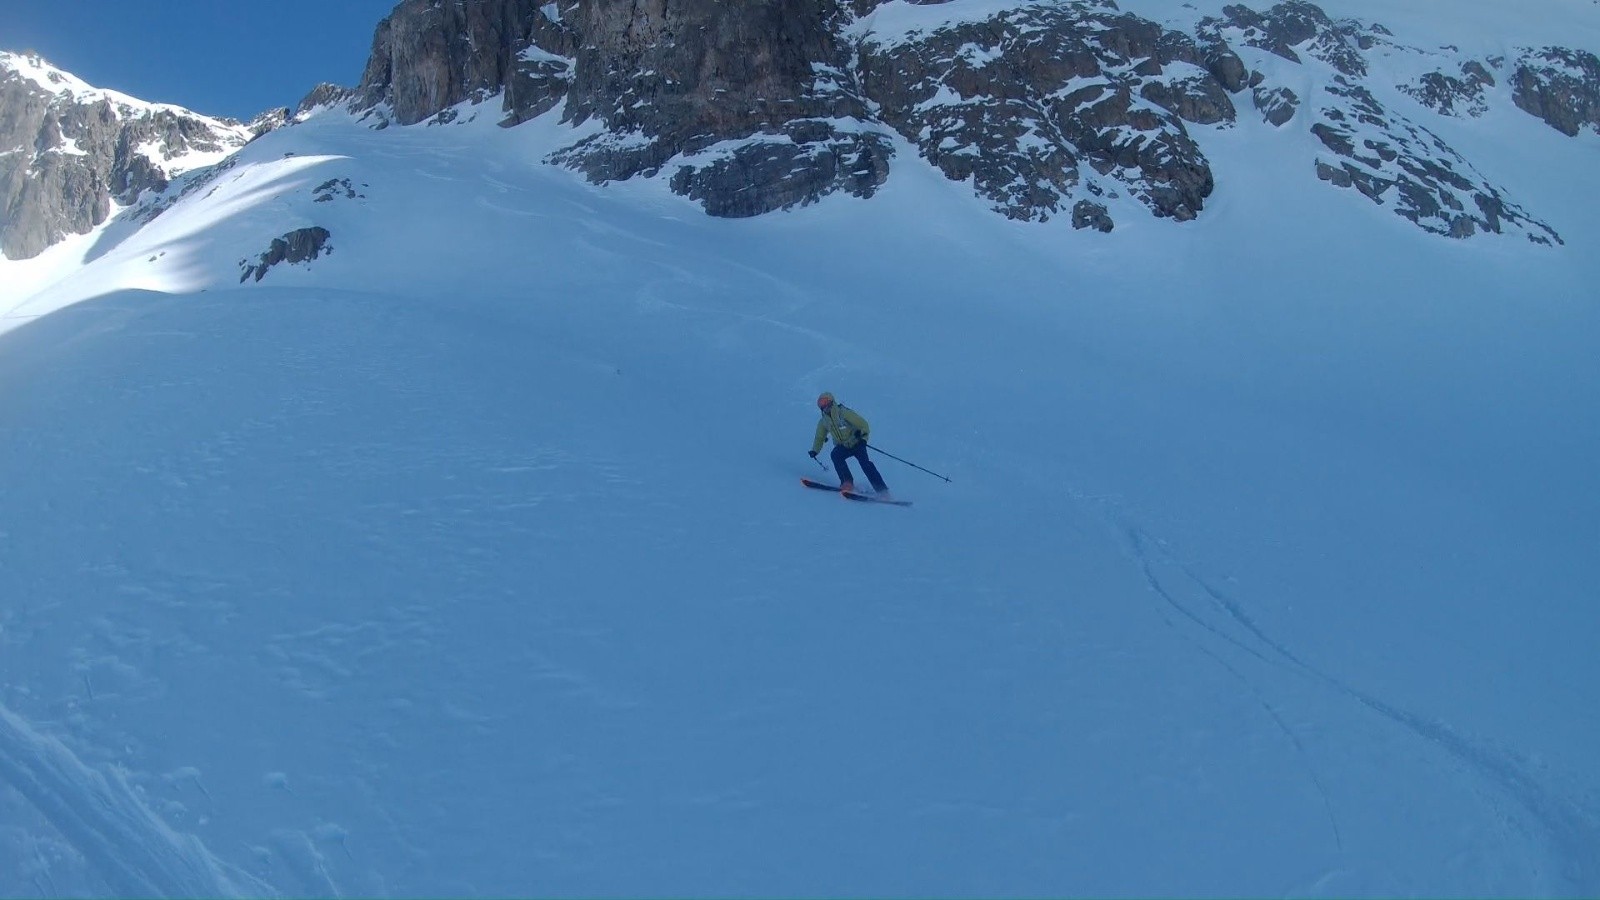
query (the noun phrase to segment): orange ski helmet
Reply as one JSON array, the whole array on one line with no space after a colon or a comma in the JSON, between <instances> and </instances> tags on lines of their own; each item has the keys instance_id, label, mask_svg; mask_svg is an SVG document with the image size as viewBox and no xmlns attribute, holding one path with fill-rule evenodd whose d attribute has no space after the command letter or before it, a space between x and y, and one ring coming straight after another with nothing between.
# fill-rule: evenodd
<instances>
[{"instance_id":1,"label":"orange ski helmet","mask_svg":"<svg viewBox=\"0 0 1600 900\"><path fill-rule=\"evenodd\" d=\"M823 392L817 399L817 405L819 409L826 410L834 403L835 399L831 393L827 392Z\"/></svg>"}]
</instances>

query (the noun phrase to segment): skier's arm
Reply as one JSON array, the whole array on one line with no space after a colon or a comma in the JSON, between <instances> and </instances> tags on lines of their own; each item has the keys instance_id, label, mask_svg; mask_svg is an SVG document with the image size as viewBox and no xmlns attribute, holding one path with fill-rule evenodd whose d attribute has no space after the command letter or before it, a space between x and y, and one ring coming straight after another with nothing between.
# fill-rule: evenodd
<instances>
[{"instance_id":1,"label":"skier's arm","mask_svg":"<svg viewBox=\"0 0 1600 900\"><path fill-rule=\"evenodd\" d=\"M813 446L811 451L813 455L820 452L826 440L827 433L827 429L825 421L819 421L815 434Z\"/></svg>"}]
</instances>

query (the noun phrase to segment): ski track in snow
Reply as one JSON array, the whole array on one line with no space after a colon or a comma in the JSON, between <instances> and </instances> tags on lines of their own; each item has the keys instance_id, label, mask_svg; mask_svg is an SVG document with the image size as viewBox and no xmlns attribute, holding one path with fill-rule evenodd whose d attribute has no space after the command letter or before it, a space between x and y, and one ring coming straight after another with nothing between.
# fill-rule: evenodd
<instances>
[{"instance_id":1,"label":"ski track in snow","mask_svg":"<svg viewBox=\"0 0 1600 900\"><path fill-rule=\"evenodd\" d=\"M1600 868L1596 868L1600 845L1600 812L1543 784L1537 776L1508 753L1480 745L1443 724L1390 704L1310 665L1258 626L1240 602L1221 592L1164 549L1161 541L1136 526L1123 528L1129 550L1153 593L1188 622L1261 662L1322 684L1447 754L1512 801L1539 824L1554 855L1563 862L1559 878L1576 897L1600 895ZM1198 635L1188 634L1190 643L1241 682L1295 747L1325 803L1335 842L1344 847L1329 791L1310 760L1303 743L1251 681L1219 653L1201 643ZM1176 569L1180 578L1204 595L1199 605L1179 599L1181 591L1156 572L1158 568ZM1220 623L1205 615L1206 608L1225 617ZM1163 612L1167 624L1178 631L1178 623Z\"/></svg>"},{"instance_id":2,"label":"ski track in snow","mask_svg":"<svg viewBox=\"0 0 1600 900\"><path fill-rule=\"evenodd\" d=\"M1245 687L1278 729L1288 738L1305 767L1309 778L1322 800L1329 822L1331 832L1337 849L1344 851L1344 840L1328 788L1312 762L1303 742L1275 708L1248 677L1219 654L1187 634L1185 638L1198 650L1212 659ZM1253 649L1232 639L1203 620L1179 602L1165 589L1154 575L1147 558L1140 552L1140 561L1143 573L1153 591L1186 618L1264 662L1272 662ZM1170 628L1182 633L1175 621L1163 611L1162 616ZM1135 531L1129 533L1137 551L1142 534Z\"/></svg>"},{"instance_id":3,"label":"ski track in snow","mask_svg":"<svg viewBox=\"0 0 1600 900\"><path fill-rule=\"evenodd\" d=\"M61 742L42 734L10 710L0 706L0 778L22 795L78 850L115 895L134 897L208 897L275 896L268 886L231 869L211 855L196 837L173 832L139 800L132 787L115 771L104 773L86 766Z\"/></svg>"}]
</instances>

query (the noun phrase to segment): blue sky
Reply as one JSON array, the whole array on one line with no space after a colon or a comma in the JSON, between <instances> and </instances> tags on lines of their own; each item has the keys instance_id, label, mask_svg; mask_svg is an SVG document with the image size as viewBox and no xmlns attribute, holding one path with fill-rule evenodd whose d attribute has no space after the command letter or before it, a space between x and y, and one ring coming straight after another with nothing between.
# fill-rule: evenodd
<instances>
[{"instance_id":1,"label":"blue sky","mask_svg":"<svg viewBox=\"0 0 1600 900\"><path fill-rule=\"evenodd\" d=\"M162 0L158 3L109 0L0 0L0 50L36 51L52 63L97 86L116 90L150 101L175 103L203 113L245 119L274 106L292 106L320 82L355 85L366 63L375 26L396 4L398 0L275 0L270 4L209 0Z\"/></svg>"}]
</instances>

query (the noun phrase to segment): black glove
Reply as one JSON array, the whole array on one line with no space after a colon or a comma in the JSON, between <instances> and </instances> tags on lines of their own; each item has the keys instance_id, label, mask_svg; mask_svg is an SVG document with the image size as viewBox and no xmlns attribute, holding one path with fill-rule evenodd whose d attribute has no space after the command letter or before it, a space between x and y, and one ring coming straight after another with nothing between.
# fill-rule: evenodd
<instances>
[{"instance_id":1,"label":"black glove","mask_svg":"<svg viewBox=\"0 0 1600 900\"><path fill-rule=\"evenodd\" d=\"M815 460L818 456L818 451L813 450L808 453L809 457Z\"/></svg>"},{"instance_id":2,"label":"black glove","mask_svg":"<svg viewBox=\"0 0 1600 900\"><path fill-rule=\"evenodd\" d=\"M866 435L859 431L854 432L854 437L857 443L866 443Z\"/></svg>"}]
</instances>

